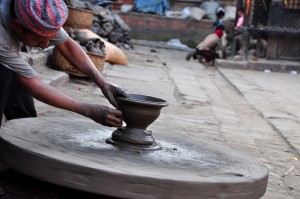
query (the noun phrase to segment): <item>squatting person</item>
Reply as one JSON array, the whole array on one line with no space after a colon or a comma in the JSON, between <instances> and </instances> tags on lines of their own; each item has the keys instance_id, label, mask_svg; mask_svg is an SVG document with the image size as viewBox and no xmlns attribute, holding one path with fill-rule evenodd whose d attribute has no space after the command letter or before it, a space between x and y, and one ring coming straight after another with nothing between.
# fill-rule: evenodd
<instances>
[{"instance_id":1,"label":"squatting person","mask_svg":"<svg viewBox=\"0 0 300 199\"><path fill-rule=\"evenodd\" d=\"M194 59L198 59L199 61L200 62L206 65L210 64L211 65L213 61L217 58L219 58L219 54L215 52L215 49L218 45L221 49L224 57L226 56L225 53L225 48L222 46L220 38L221 38L223 34L223 30L221 29L217 29L214 33L210 34L204 38L204 40L200 42L197 46L195 50L187 54L186 59L188 62L192 56Z\"/></svg>"}]
</instances>

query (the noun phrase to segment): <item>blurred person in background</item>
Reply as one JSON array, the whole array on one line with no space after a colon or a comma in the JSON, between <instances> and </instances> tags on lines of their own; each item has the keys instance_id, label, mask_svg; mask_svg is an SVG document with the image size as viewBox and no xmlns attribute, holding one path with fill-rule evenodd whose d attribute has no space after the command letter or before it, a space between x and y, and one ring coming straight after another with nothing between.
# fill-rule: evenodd
<instances>
[{"instance_id":1,"label":"blurred person in background","mask_svg":"<svg viewBox=\"0 0 300 199\"><path fill-rule=\"evenodd\" d=\"M199 43L196 48L195 51L193 51L187 54L186 59L188 62L193 56L193 59L198 59L199 62L204 64L205 65L213 65L215 59L220 57L218 53L216 51L216 47L220 47L221 50L223 54L223 58L226 58L225 49L222 44L220 39L223 35L223 30L221 29L217 29L214 33L210 34L204 38L204 40Z\"/></svg>"}]
</instances>

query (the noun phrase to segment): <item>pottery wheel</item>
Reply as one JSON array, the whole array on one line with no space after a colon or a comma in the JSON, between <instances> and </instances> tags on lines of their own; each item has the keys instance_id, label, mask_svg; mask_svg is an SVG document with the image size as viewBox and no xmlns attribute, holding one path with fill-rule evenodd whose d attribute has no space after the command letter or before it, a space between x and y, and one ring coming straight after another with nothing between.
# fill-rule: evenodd
<instances>
[{"instance_id":1,"label":"pottery wheel","mask_svg":"<svg viewBox=\"0 0 300 199\"><path fill-rule=\"evenodd\" d=\"M116 197L132 199L150 199L154 198L183 199L219 198L238 199L258 199L265 193L268 179L268 170L261 164L254 159L218 143L190 140L183 135L175 135L170 132L155 132L154 136L157 142L162 145L162 150L150 151L138 151L121 149L106 143L105 140L110 137L114 129L105 127L86 119L71 119L56 117L40 117L12 120L5 123L1 130L0 147L0 157L2 162L20 172L41 180L71 188Z\"/></svg>"}]
</instances>

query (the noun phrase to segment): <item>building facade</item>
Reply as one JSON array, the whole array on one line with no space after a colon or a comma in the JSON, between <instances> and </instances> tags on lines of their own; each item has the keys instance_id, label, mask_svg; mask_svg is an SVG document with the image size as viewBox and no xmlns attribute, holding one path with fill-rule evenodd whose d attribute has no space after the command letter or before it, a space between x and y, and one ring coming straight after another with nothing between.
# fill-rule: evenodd
<instances>
[{"instance_id":1,"label":"building facade","mask_svg":"<svg viewBox=\"0 0 300 199\"><path fill-rule=\"evenodd\" d=\"M250 39L248 38L254 37L258 39L263 38L267 39L267 47L265 56L268 59L300 60L300 0L239 0L237 4L245 7L245 18L244 25L246 28L246 35L244 38ZM249 43L248 40L244 42Z\"/></svg>"}]
</instances>

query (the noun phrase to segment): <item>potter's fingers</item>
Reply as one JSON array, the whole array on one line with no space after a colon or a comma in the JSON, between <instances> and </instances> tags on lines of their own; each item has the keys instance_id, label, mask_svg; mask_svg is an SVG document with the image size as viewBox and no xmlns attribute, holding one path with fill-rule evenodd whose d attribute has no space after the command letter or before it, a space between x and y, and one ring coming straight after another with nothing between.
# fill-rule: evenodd
<instances>
[{"instance_id":1,"label":"potter's fingers","mask_svg":"<svg viewBox=\"0 0 300 199\"><path fill-rule=\"evenodd\" d=\"M110 125L111 126L117 126L117 127L121 126L123 121L122 118L122 113L121 111L116 109L112 109L110 108L106 118L106 123Z\"/></svg>"},{"instance_id":2,"label":"potter's fingers","mask_svg":"<svg viewBox=\"0 0 300 199\"><path fill-rule=\"evenodd\" d=\"M118 87L116 92L116 96L120 96L129 97L129 94L127 93L126 92L123 88L119 87Z\"/></svg>"},{"instance_id":3,"label":"potter's fingers","mask_svg":"<svg viewBox=\"0 0 300 199\"><path fill-rule=\"evenodd\" d=\"M115 115L109 115L107 119L108 119L108 123L112 124L116 126L121 126L123 121L122 118L114 116Z\"/></svg>"},{"instance_id":4,"label":"potter's fingers","mask_svg":"<svg viewBox=\"0 0 300 199\"><path fill-rule=\"evenodd\" d=\"M107 126L112 127L121 127L122 125L122 120L118 121L114 120L108 120L106 123Z\"/></svg>"},{"instance_id":5,"label":"potter's fingers","mask_svg":"<svg viewBox=\"0 0 300 199\"><path fill-rule=\"evenodd\" d=\"M113 95L111 94L109 94L108 97L109 102L115 107L118 107L117 103Z\"/></svg>"},{"instance_id":6,"label":"potter's fingers","mask_svg":"<svg viewBox=\"0 0 300 199\"><path fill-rule=\"evenodd\" d=\"M122 112L120 110L116 109L110 109L110 114L111 114L118 118L122 118Z\"/></svg>"},{"instance_id":7,"label":"potter's fingers","mask_svg":"<svg viewBox=\"0 0 300 199\"><path fill-rule=\"evenodd\" d=\"M107 119L112 120L115 122L119 122L121 120L122 122L122 112L120 110L116 109L111 109L110 107L109 112L107 116Z\"/></svg>"}]
</instances>

